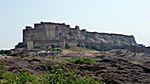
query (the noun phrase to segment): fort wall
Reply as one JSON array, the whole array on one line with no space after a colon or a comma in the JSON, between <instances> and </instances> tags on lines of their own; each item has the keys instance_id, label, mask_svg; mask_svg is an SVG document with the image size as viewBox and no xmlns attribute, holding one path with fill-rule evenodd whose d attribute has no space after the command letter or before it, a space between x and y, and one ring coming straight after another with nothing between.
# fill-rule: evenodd
<instances>
[{"instance_id":1,"label":"fort wall","mask_svg":"<svg viewBox=\"0 0 150 84\"><path fill-rule=\"evenodd\" d=\"M29 49L39 46L37 47L41 47L45 46L45 49L47 46L56 45L64 48L64 46L66 43L70 46L84 45L86 47L99 49L106 48L110 49L112 48L125 46L129 46L131 45L136 46L137 44L133 36L129 36L120 34L111 34L107 33L89 32L85 30L86 29L80 30L79 26L75 26L75 28L71 28L70 25L67 25L63 23L58 23L44 22L40 22L42 23L38 23L34 24L34 28L27 26L26 29L23 30L23 42L24 44L28 44L27 49L29 48ZM33 42L33 45L31 45L31 42Z\"/></svg>"}]
</instances>

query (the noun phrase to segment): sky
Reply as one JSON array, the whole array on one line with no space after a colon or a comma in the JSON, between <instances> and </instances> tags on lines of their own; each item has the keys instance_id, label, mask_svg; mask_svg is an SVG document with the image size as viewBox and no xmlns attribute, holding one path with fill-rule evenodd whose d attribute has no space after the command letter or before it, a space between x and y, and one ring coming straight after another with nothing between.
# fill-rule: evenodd
<instances>
[{"instance_id":1,"label":"sky","mask_svg":"<svg viewBox=\"0 0 150 84\"><path fill-rule=\"evenodd\" d=\"M150 32L149 34L150 28L150 0L0 0L0 49L9 49L14 48L14 47L18 42L22 42L22 30L26 27L24 26L29 26L42 21L51 22L58 22L65 23L71 25L72 28L76 25L80 25L80 29L86 29L87 31L96 32L116 33L121 34L130 35L134 35L135 39L137 43L147 45L145 46L150 46Z\"/></svg>"}]
</instances>

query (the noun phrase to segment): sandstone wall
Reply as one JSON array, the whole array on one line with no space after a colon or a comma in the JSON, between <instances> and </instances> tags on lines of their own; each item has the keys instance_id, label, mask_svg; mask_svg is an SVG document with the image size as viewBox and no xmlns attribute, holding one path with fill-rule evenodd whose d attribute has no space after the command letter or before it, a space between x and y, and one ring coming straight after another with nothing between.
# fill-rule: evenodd
<instances>
[{"instance_id":1,"label":"sandstone wall","mask_svg":"<svg viewBox=\"0 0 150 84\"><path fill-rule=\"evenodd\" d=\"M28 41L27 44L27 50L32 50L33 48L33 41Z\"/></svg>"},{"instance_id":2,"label":"sandstone wall","mask_svg":"<svg viewBox=\"0 0 150 84\"><path fill-rule=\"evenodd\" d=\"M34 48L38 48L47 49L49 49L47 48L53 45L63 47L64 45L63 46L63 41L57 40L42 40L36 41L35 39L34 44Z\"/></svg>"},{"instance_id":3,"label":"sandstone wall","mask_svg":"<svg viewBox=\"0 0 150 84\"><path fill-rule=\"evenodd\" d=\"M45 33L45 31L41 29L40 30L38 29L31 29L27 30L24 30L23 33L24 33L23 37L24 35L23 40L25 43L29 41L38 40L46 40Z\"/></svg>"},{"instance_id":4,"label":"sandstone wall","mask_svg":"<svg viewBox=\"0 0 150 84\"><path fill-rule=\"evenodd\" d=\"M75 26L75 28L70 28L70 26L63 23L62 24L58 23L45 22L41 22L41 23L34 24L34 28L28 27L27 25L26 29L23 30L23 40L24 44L28 44L26 43L29 42L33 41L33 47L36 46L45 46L45 49L48 46L54 45L58 45L59 46L64 47L64 40L71 46L76 46L80 44L81 44L88 48L94 48L98 50L105 49L119 48L125 46L136 46L137 44L133 36L130 36L118 34L98 33L99 32L89 32L84 29L82 30L80 30L79 26Z\"/></svg>"}]
</instances>

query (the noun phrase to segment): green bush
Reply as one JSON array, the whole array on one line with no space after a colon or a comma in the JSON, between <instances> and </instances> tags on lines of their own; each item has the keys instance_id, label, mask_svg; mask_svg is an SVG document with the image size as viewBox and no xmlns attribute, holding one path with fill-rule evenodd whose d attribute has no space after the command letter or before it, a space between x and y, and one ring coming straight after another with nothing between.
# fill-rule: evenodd
<instances>
[{"instance_id":1,"label":"green bush","mask_svg":"<svg viewBox=\"0 0 150 84\"><path fill-rule=\"evenodd\" d=\"M38 80L39 82L38 78L31 74L32 73L26 72L20 72L19 74L15 74L9 71L4 71L2 74L2 79L0 79L1 80L0 84L38 84ZM3 83L2 81L3 79Z\"/></svg>"},{"instance_id":2,"label":"green bush","mask_svg":"<svg viewBox=\"0 0 150 84\"><path fill-rule=\"evenodd\" d=\"M1 61L0 64L0 84L38 84L38 78L32 74L28 72L24 72L26 71L22 72L23 71L16 73L17 74L10 72L12 71L8 71L8 69L7 69L5 64L3 64L5 63Z\"/></svg>"},{"instance_id":3,"label":"green bush","mask_svg":"<svg viewBox=\"0 0 150 84\"><path fill-rule=\"evenodd\" d=\"M60 68L57 68L50 70L46 76L45 79L44 84L102 84L101 81L96 81L93 79L89 77L82 77L78 75L73 71L69 70L64 70Z\"/></svg>"},{"instance_id":4,"label":"green bush","mask_svg":"<svg viewBox=\"0 0 150 84\"><path fill-rule=\"evenodd\" d=\"M17 74L18 79L17 80L17 84L28 84L32 83L33 84L37 84L38 82L38 78L36 77L32 74L28 72L20 72L18 76Z\"/></svg>"},{"instance_id":5,"label":"green bush","mask_svg":"<svg viewBox=\"0 0 150 84\"><path fill-rule=\"evenodd\" d=\"M2 74L2 80L3 80L2 84L12 84L16 83L16 79L17 81L16 77L17 79L16 75L11 72L7 71L4 71Z\"/></svg>"},{"instance_id":6,"label":"green bush","mask_svg":"<svg viewBox=\"0 0 150 84\"><path fill-rule=\"evenodd\" d=\"M91 58L90 58L72 58L68 60L71 62L77 64L92 64L97 62L93 59Z\"/></svg>"}]
</instances>

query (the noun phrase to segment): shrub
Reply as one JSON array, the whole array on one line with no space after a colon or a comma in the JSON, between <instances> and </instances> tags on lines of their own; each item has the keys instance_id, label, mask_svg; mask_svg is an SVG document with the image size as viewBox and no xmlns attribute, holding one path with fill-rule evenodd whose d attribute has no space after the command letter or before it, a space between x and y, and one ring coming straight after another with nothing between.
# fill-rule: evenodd
<instances>
[{"instance_id":1,"label":"shrub","mask_svg":"<svg viewBox=\"0 0 150 84\"><path fill-rule=\"evenodd\" d=\"M71 62L77 64L92 64L97 62L93 59L91 58L90 58L72 58L68 60Z\"/></svg>"},{"instance_id":2,"label":"shrub","mask_svg":"<svg viewBox=\"0 0 150 84\"><path fill-rule=\"evenodd\" d=\"M4 81L2 82L0 82L2 84L38 84L38 81L40 81L36 78L38 77L36 77L30 73L28 72L20 72L18 75L13 73L9 71L4 71L2 74L2 79L0 79Z\"/></svg>"},{"instance_id":3,"label":"shrub","mask_svg":"<svg viewBox=\"0 0 150 84\"><path fill-rule=\"evenodd\" d=\"M3 63L5 62L0 62L0 84L38 84L38 80L39 81L37 77L36 77L32 74L28 72L20 72L16 74L11 72L12 71L8 71L8 69L7 69L5 64Z\"/></svg>"},{"instance_id":4,"label":"shrub","mask_svg":"<svg viewBox=\"0 0 150 84\"><path fill-rule=\"evenodd\" d=\"M5 83L3 84L12 84L16 83L16 78L17 78L15 74L9 71L4 71L2 74L2 78L4 82L1 84Z\"/></svg>"},{"instance_id":5,"label":"shrub","mask_svg":"<svg viewBox=\"0 0 150 84\"><path fill-rule=\"evenodd\" d=\"M37 84L38 83L38 79L32 74L28 72L20 72L18 76L16 77L18 77L17 82L19 84L31 84L29 83Z\"/></svg>"},{"instance_id":6,"label":"shrub","mask_svg":"<svg viewBox=\"0 0 150 84\"><path fill-rule=\"evenodd\" d=\"M93 79L89 77L82 77L76 74L76 72L70 70L66 70L59 68L54 68L48 72L46 77L45 78L44 84L102 84L101 81L96 81Z\"/></svg>"}]
</instances>

